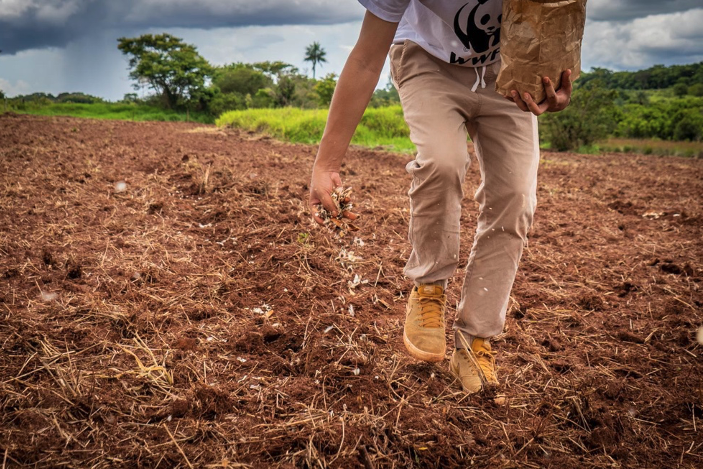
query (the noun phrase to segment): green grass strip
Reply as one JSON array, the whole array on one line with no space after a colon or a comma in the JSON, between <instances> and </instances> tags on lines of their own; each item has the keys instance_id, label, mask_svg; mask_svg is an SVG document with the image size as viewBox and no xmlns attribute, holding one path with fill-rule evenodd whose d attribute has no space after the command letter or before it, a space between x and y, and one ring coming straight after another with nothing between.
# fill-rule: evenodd
<instances>
[{"instance_id":1,"label":"green grass strip","mask_svg":"<svg viewBox=\"0 0 703 469\"><path fill-rule=\"evenodd\" d=\"M186 114L151 106L123 103L95 103L91 104L73 103L53 103L49 104L28 102L10 106L7 111L25 114L52 116L65 116L112 120L143 121L154 121L177 122L187 120ZM212 123L213 119L210 115L191 113L188 120L193 122L206 123Z\"/></svg>"},{"instance_id":2,"label":"green grass strip","mask_svg":"<svg viewBox=\"0 0 703 469\"><path fill-rule=\"evenodd\" d=\"M319 143L324 130L329 110L306 110L295 108L279 108L277 109L254 109L226 112L216 120L216 125L234 127L249 131L266 134L278 139L299 143L315 144ZM371 108L367 109L352 139L352 144L373 148L381 148L389 151L409 153L415 152L415 147L409 139L409 130L404 120L401 106L391 106L382 108Z\"/></svg>"}]
</instances>

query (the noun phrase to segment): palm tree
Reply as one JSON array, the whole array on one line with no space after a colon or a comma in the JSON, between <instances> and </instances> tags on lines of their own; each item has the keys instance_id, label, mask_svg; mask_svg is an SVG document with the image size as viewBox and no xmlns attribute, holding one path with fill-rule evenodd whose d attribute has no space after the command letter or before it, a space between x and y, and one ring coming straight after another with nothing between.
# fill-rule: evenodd
<instances>
[{"instance_id":1,"label":"palm tree","mask_svg":"<svg viewBox=\"0 0 703 469\"><path fill-rule=\"evenodd\" d=\"M308 61L312 63L313 79L315 79L316 65L322 63L327 62L326 57L325 59L326 54L325 50L322 48L318 42L314 42L306 48L306 55L303 61Z\"/></svg>"}]
</instances>

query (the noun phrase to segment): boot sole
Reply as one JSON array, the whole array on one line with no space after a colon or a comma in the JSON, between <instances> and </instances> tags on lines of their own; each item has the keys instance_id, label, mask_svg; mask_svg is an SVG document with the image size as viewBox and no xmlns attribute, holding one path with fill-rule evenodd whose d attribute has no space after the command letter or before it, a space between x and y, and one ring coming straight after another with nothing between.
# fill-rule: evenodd
<instances>
[{"instance_id":1,"label":"boot sole","mask_svg":"<svg viewBox=\"0 0 703 469\"><path fill-rule=\"evenodd\" d=\"M415 358L422 361L431 362L439 362L444 360L445 356L446 348L440 353L432 353L421 350L414 346L409 340L404 330L403 338L405 346L410 355Z\"/></svg>"}]
</instances>

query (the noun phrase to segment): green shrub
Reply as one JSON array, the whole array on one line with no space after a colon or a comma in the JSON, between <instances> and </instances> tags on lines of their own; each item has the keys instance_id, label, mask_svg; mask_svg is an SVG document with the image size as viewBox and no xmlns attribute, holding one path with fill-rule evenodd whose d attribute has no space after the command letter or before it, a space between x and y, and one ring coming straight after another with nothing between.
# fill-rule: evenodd
<instances>
[{"instance_id":1,"label":"green shrub","mask_svg":"<svg viewBox=\"0 0 703 469\"><path fill-rule=\"evenodd\" d=\"M703 116L700 111L692 110L678 112L673 118L676 123L673 134L673 138L676 140L682 140L699 141L703 136Z\"/></svg>"},{"instance_id":2,"label":"green shrub","mask_svg":"<svg viewBox=\"0 0 703 469\"><path fill-rule=\"evenodd\" d=\"M540 119L544 136L551 144L552 149L559 151L568 151L590 146L595 142L608 136L613 130L617 111L614 104L614 100L617 95L615 91L602 88L597 80L589 81L587 87L582 87L574 90L570 106L558 113L543 114Z\"/></svg>"}]
</instances>

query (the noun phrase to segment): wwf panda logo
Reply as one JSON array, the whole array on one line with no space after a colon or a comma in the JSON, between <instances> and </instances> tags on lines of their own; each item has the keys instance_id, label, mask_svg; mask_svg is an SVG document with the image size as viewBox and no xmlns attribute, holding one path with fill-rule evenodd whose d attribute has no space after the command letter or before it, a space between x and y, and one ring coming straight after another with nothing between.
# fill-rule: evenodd
<instances>
[{"instance_id":1,"label":"wwf panda logo","mask_svg":"<svg viewBox=\"0 0 703 469\"><path fill-rule=\"evenodd\" d=\"M478 0L478 2L470 12L466 20L466 14L462 15L462 11L470 4L468 2L460 8L454 18L454 29L455 33L467 50L471 50L474 53L482 53L488 50L489 48L498 44L500 40L500 27L502 19L502 14L492 15L493 11L484 5L490 0Z\"/></svg>"}]
</instances>

